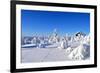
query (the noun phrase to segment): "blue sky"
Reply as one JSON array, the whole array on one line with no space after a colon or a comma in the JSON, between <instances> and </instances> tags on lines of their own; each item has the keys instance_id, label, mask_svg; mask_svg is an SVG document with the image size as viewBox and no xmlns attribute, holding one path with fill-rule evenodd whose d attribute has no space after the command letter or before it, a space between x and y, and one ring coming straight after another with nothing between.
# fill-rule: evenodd
<instances>
[{"instance_id":1,"label":"blue sky","mask_svg":"<svg viewBox=\"0 0 100 73\"><path fill-rule=\"evenodd\" d=\"M41 35L39 36L44 35L49 35L54 31L52 30L57 29L57 31L59 34L60 35L65 35L66 33L71 34L73 34L79 31L81 31L87 34L90 32L90 14L88 13L70 12L60 12L56 11L58 12L54 11L44 11L28 10L21 10L21 20L22 36L28 36Z\"/></svg>"}]
</instances>

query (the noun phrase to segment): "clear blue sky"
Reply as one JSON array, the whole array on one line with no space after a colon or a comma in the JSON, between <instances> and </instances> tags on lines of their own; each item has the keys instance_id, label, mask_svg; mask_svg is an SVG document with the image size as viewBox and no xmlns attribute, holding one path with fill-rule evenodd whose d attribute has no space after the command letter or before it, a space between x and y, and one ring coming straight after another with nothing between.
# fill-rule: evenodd
<instances>
[{"instance_id":1,"label":"clear blue sky","mask_svg":"<svg viewBox=\"0 0 100 73\"><path fill-rule=\"evenodd\" d=\"M78 31L81 31L87 34L90 32L90 15L89 13L85 13L69 12L62 12L48 11L44 11L28 10L21 10L21 22L22 26L21 24L22 28L21 26L22 30L22 36L32 36L37 34L38 35L50 35L53 31L56 28L59 33L59 35L65 35L66 33L71 34L72 34Z\"/></svg>"}]
</instances>

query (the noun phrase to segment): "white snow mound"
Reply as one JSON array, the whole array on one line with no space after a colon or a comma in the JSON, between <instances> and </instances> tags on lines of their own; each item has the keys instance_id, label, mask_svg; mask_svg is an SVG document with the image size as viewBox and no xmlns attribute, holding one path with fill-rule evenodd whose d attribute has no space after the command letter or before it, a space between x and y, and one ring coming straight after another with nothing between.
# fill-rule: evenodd
<instances>
[{"instance_id":1,"label":"white snow mound","mask_svg":"<svg viewBox=\"0 0 100 73\"><path fill-rule=\"evenodd\" d=\"M87 58L87 56L88 58L90 53L88 52L90 52L89 45L84 44L80 44L80 45L72 50L71 48L70 48L66 51L71 53L69 55L67 56L71 59L76 60L83 60ZM73 52L71 52L71 51L72 51Z\"/></svg>"}]
</instances>

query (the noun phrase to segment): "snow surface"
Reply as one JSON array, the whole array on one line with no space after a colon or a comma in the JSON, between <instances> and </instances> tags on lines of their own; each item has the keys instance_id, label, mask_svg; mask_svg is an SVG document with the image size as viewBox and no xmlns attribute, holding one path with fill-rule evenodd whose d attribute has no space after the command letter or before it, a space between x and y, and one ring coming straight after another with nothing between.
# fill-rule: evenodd
<instances>
[{"instance_id":1,"label":"snow surface","mask_svg":"<svg viewBox=\"0 0 100 73\"><path fill-rule=\"evenodd\" d=\"M53 33L54 34L48 37L35 37L31 40L28 40L28 37L26 42L26 39L24 43L23 41L24 44L22 44L22 52L21 50L22 54L21 59L22 59L22 63L31 62L40 62L55 61L67 61L80 60L84 60L89 59L90 55L90 35L87 35L81 32L77 32L74 36L69 36L67 35L62 37L58 36L58 34L56 32L56 31ZM28 41L28 45L27 43ZM32 43L29 43L30 42Z\"/></svg>"},{"instance_id":2,"label":"snow surface","mask_svg":"<svg viewBox=\"0 0 100 73\"><path fill-rule=\"evenodd\" d=\"M71 60L69 59L68 58L68 57L65 50L66 49L60 50L56 48L21 48L23 49L22 52L22 63L29 62L42 62L55 61L62 61Z\"/></svg>"}]
</instances>

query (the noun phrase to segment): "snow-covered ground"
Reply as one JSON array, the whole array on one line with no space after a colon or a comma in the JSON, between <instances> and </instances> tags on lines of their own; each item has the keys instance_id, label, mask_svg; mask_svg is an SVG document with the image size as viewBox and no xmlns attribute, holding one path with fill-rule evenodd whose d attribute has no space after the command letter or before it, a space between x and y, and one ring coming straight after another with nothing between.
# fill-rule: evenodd
<instances>
[{"instance_id":1,"label":"snow-covered ground","mask_svg":"<svg viewBox=\"0 0 100 73\"><path fill-rule=\"evenodd\" d=\"M22 63L26 63L30 62L28 63L33 62L45 62L60 61L65 61L80 60L84 60L89 58L90 52L89 54L90 49L89 45L82 44L79 46L75 48L68 47L67 49L63 49L58 47L57 49L57 43L56 45L51 45L46 47L48 48L35 48L37 47L31 48L33 47L29 48L22 48Z\"/></svg>"},{"instance_id":2,"label":"snow-covered ground","mask_svg":"<svg viewBox=\"0 0 100 73\"><path fill-rule=\"evenodd\" d=\"M22 42L25 44L22 44L21 49L22 49L21 52L22 52L21 55L21 59L22 63L31 62L41 62L56 61L70 61L75 60L73 61L78 60L84 60L89 59L90 55L90 35L85 35L84 33L80 32L79 32L72 36L67 36L59 37L57 33L55 31L52 36L48 37L34 37L31 39L27 40L28 38L24 41L26 42Z\"/></svg>"},{"instance_id":3,"label":"snow-covered ground","mask_svg":"<svg viewBox=\"0 0 100 73\"><path fill-rule=\"evenodd\" d=\"M22 63L29 62L42 62L55 61L62 61L69 60L67 55L65 49L62 50L57 48L22 48Z\"/></svg>"}]
</instances>

